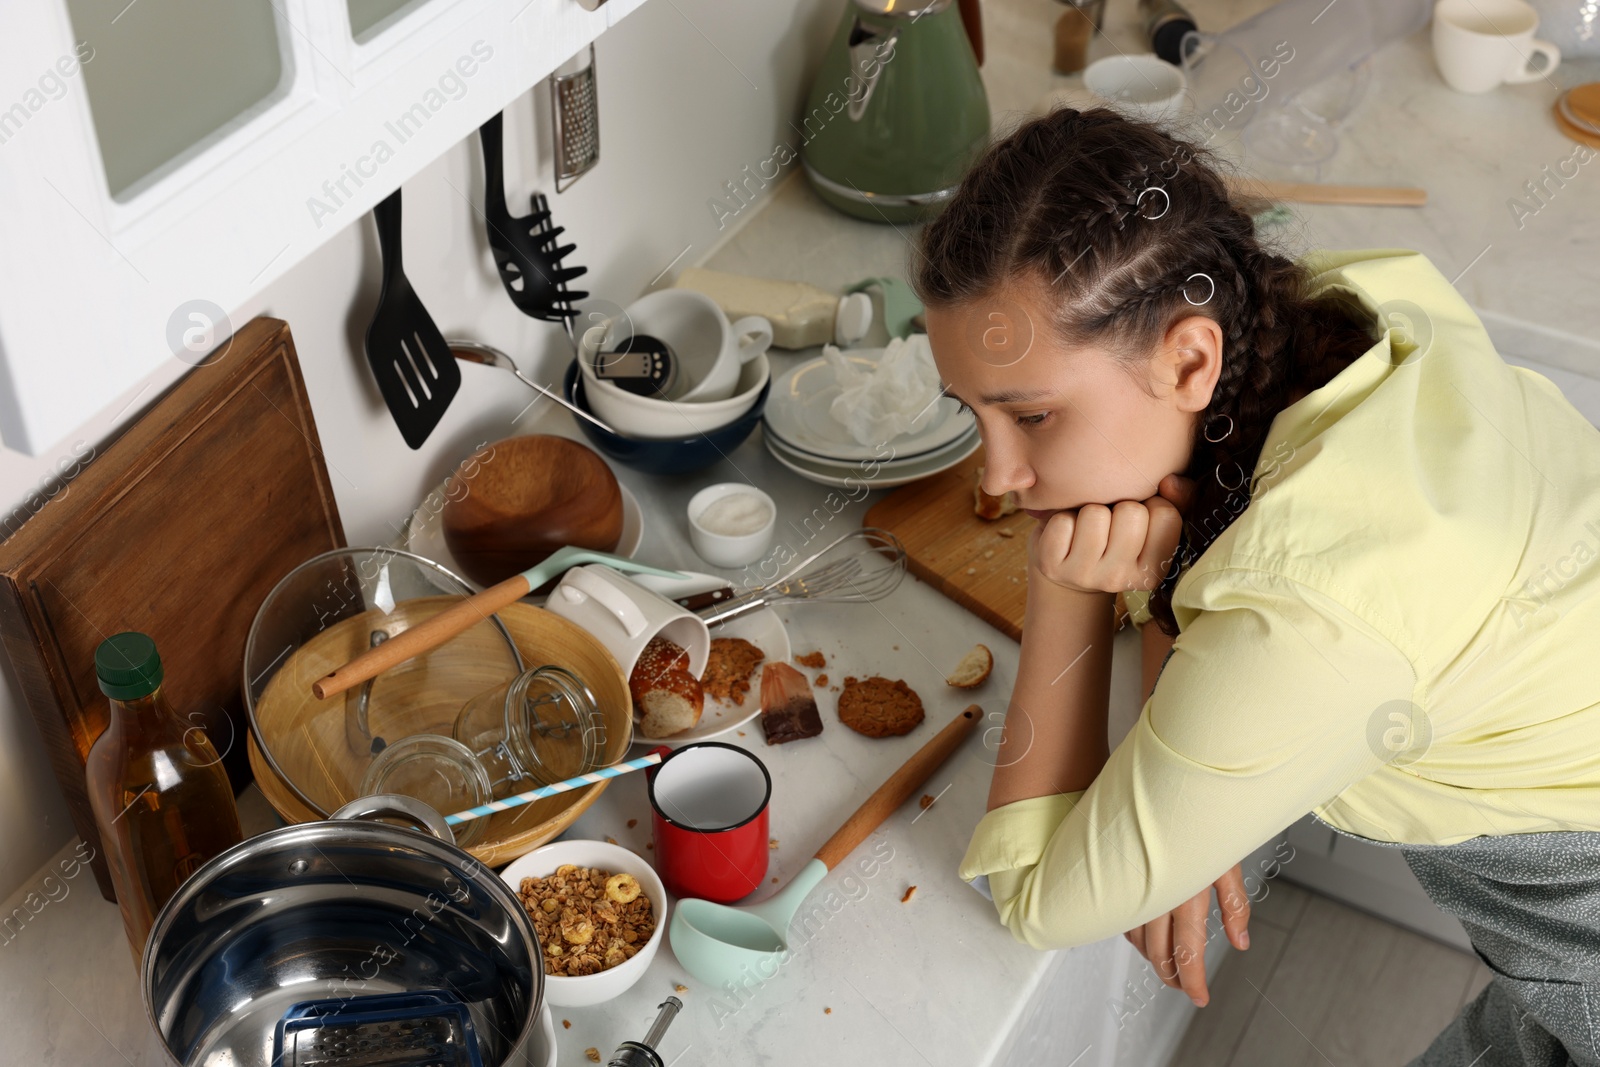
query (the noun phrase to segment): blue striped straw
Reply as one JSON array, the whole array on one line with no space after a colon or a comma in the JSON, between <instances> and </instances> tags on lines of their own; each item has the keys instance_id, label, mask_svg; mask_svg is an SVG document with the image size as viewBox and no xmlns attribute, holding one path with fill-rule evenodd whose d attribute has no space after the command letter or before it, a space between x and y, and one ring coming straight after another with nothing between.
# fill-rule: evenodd
<instances>
[{"instance_id":1,"label":"blue striped straw","mask_svg":"<svg viewBox=\"0 0 1600 1067\"><path fill-rule=\"evenodd\" d=\"M500 800L494 800L480 806L447 816L445 822L453 826L472 819L483 817L514 808L544 798L606 780L659 763L664 753L654 752L646 756L606 767L553 784L541 787Z\"/></svg>"}]
</instances>

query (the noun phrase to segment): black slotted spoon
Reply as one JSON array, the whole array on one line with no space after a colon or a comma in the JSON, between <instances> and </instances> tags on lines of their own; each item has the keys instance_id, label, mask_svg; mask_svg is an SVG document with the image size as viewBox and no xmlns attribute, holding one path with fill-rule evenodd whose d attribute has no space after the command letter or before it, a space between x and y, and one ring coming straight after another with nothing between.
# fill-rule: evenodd
<instances>
[{"instance_id":1,"label":"black slotted spoon","mask_svg":"<svg viewBox=\"0 0 1600 1067\"><path fill-rule=\"evenodd\" d=\"M512 302L525 314L544 321L562 321L571 336L571 318L579 314L572 302L588 298L588 292L568 290L566 283L586 273L587 267L561 267L561 259L576 249L574 243L557 247L557 238L565 228L550 225L551 215L542 193L531 196L532 215L512 217L506 203L503 169L502 114L495 114L479 128L486 175L485 210L487 237L503 284Z\"/></svg>"},{"instance_id":2,"label":"black slotted spoon","mask_svg":"<svg viewBox=\"0 0 1600 1067\"><path fill-rule=\"evenodd\" d=\"M402 269L401 193L398 189L374 208L383 266L382 286L379 301L365 335L365 351L381 393L407 446L418 450L437 425L461 385L460 366Z\"/></svg>"}]
</instances>

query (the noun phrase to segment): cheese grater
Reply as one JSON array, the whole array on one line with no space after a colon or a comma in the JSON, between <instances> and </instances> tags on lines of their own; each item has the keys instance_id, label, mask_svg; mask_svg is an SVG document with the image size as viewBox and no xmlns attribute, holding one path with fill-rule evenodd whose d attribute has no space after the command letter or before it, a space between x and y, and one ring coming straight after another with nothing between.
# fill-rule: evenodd
<instances>
[{"instance_id":1,"label":"cheese grater","mask_svg":"<svg viewBox=\"0 0 1600 1067\"><path fill-rule=\"evenodd\" d=\"M554 140L556 192L560 193L596 164L600 152L595 57L592 42L588 49L588 63L573 70L571 59L551 76L551 98Z\"/></svg>"},{"instance_id":2,"label":"cheese grater","mask_svg":"<svg viewBox=\"0 0 1600 1067\"><path fill-rule=\"evenodd\" d=\"M276 1067L483 1067L469 1010L459 999L442 990L305 1001L295 1004L278 1024L272 1063Z\"/></svg>"}]
</instances>

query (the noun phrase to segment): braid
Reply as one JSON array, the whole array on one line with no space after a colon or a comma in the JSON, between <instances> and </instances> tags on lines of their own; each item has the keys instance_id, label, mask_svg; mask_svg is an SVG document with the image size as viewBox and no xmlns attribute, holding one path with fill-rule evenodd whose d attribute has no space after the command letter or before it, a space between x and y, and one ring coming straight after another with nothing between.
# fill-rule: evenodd
<instances>
[{"instance_id":1,"label":"braid","mask_svg":"<svg viewBox=\"0 0 1600 1067\"><path fill-rule=\"evenodd\" d=\"M951 306L992 294L1007 278L1041 277L1052 294L1050 327L1061 345L1102 345L1130 371L1141 370L1164 331L1188 315L1203 314L1216 320L1223 336L1223 362L1209 402L1197 419L1187 475L1196 487L1174 563L1150 597L1150 610L1165 634L1177 635L1170 599L1182 569L1204 552L1250 502L1251 478L1272 422L1296 389L1316 389L1373 344L1361 307L1338 294L1308 299L1309 277L1299 264L1262 246L1249 212L1231 196L1211 153L1147 123L1126 119L1110 109L1062 109L1024 124L989 149L967 174L956 196L922 232L911 284L925 305Z\"/></svg>"}]
</instances>

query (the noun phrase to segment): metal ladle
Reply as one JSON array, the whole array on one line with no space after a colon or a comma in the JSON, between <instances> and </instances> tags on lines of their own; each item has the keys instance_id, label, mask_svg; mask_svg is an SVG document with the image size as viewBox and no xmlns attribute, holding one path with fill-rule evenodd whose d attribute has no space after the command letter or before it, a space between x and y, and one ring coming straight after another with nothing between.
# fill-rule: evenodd
<instances>
[{"instance_id":1,"label":"metal ladle","mask_svg":"<svg viewBox=\"0 0 1600 1067\"><path fill-rule=\"evenodd\" d=\"M683 967L698 979L715 986L754 974L771 978L776 966L788 949L787 928L807 895L875 829L903 803L966 738L982 717L980 706L972 703L914 754L871 795L782 890L761 904L734 907L694 898L678 900L668 929L672 950Z\"/></svg>"}]
</instances>

